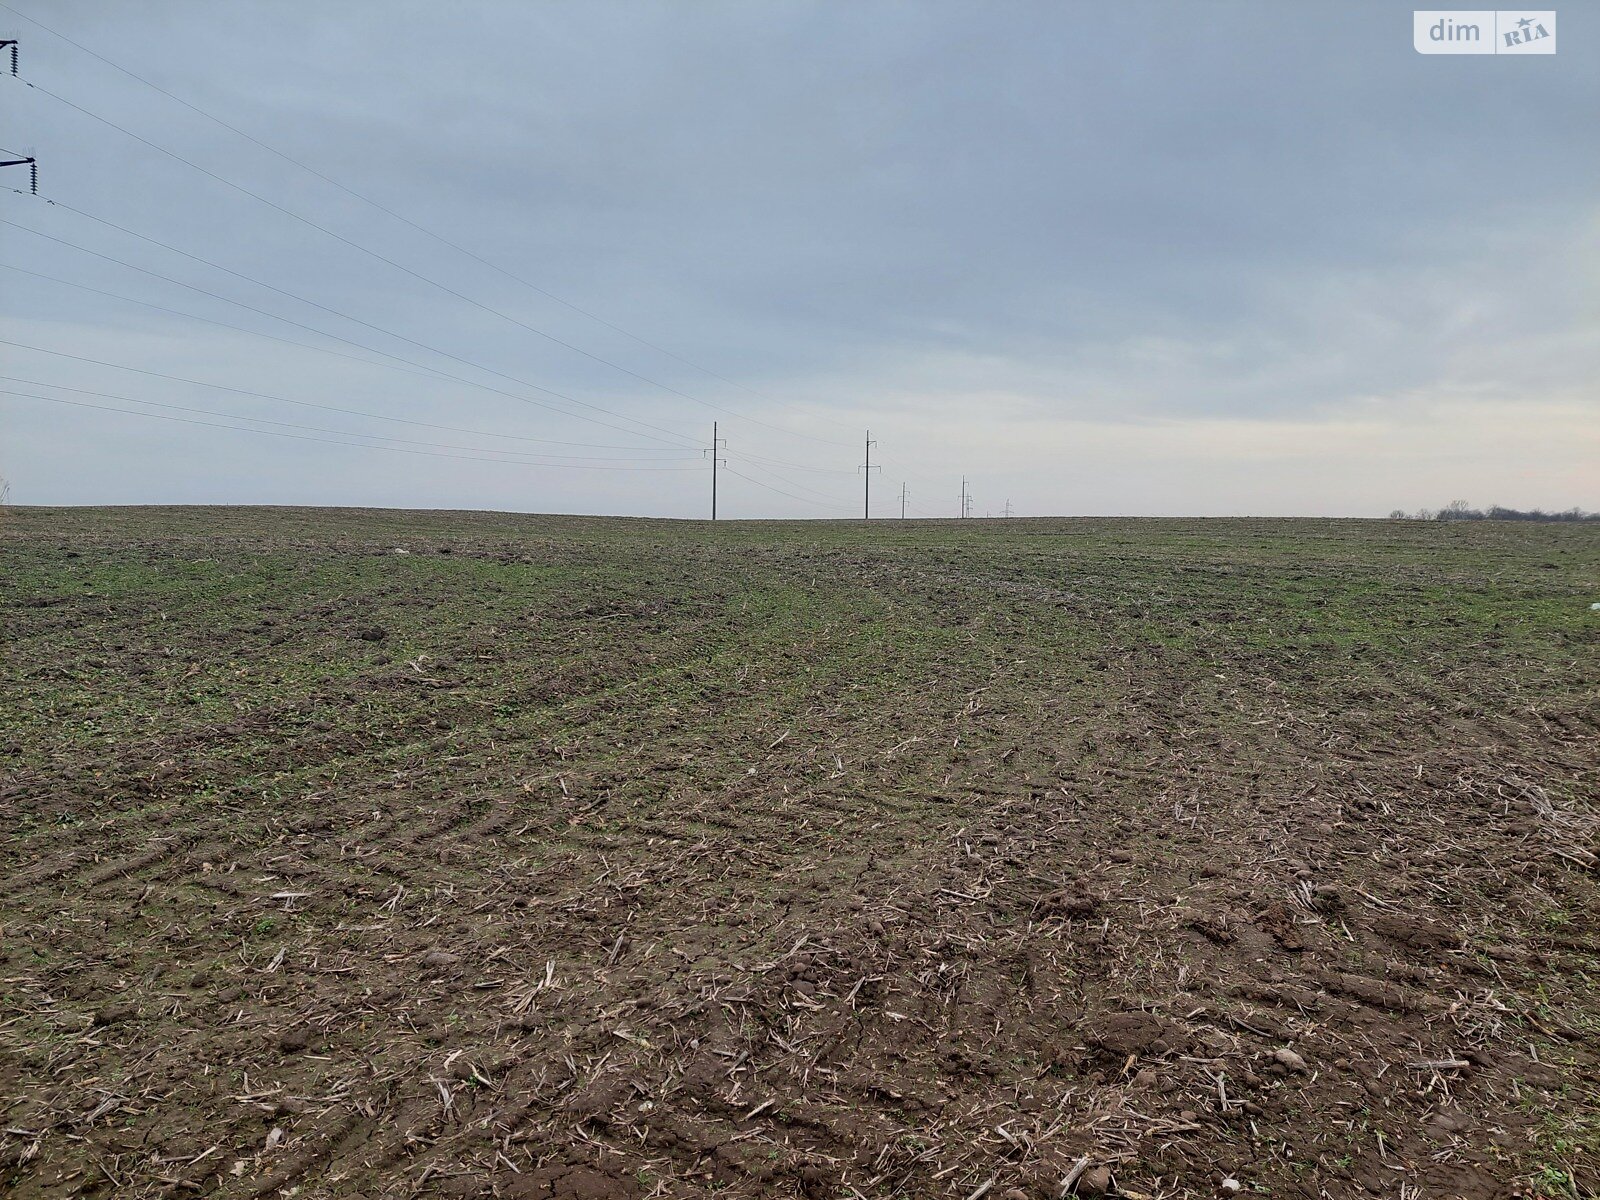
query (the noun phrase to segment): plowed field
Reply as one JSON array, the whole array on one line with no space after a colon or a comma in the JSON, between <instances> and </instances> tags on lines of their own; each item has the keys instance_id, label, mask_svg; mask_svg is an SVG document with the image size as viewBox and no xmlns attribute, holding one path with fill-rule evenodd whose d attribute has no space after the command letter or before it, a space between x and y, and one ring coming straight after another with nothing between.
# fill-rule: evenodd
<instances>
[{"instance_id":1,"label":"plowed field","mask_svg":"<svg viewBox=\"0 0 1600 1200\"><path fill-rule=\"evenodd\" d=\"M1595 857L1600 768L1600 527L1259 520L1062 520L717 524L440 513L274 509L16 509L0 521L0 1192L17 1197L882 1197L1213 1196L1226 1186L1278 1197L1581 1197L1600 1187L1600 900Z\"/></svg>"}]
</instances>

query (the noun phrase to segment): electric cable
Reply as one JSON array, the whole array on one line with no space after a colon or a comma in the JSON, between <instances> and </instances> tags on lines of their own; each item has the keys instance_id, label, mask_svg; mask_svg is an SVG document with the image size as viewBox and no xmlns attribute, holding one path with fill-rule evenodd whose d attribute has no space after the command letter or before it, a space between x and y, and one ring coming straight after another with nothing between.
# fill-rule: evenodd
<instances>
[{"instance_id":1,"label":"electric cable","mask_svg":"<svg viewBox=\"0 0 1600 1200\"><path fill-rule=\"evenodd\" d=\"M156 413L149 413L4 389L0 389L0 394L35 399L58 404L247 433L394 453L458 459L467 461L490 462L516 466L542 466L552 469L578 469L636 471L704 471L705 467L695 466L687 467L575 466L564 464L534 464L516 460L378 445L338 441L308 435L265 430Z\"/></svg>"},{"instance_id":2,"label":"electric cable","mask_svg":"<svg viewBox=\"0 0 1600 1200\"><path fill-rule=\"evenodd\" d=\"M538 285L316 169L107 57L7 4L0 3L2 8L219 126L409 227L549 299L642 345L755 397L775 403L772 398L628 330ZM700 401L736 418L794 436L833 446L850 445L787 428L732 410Z\"/></svg>"}]
</instances>

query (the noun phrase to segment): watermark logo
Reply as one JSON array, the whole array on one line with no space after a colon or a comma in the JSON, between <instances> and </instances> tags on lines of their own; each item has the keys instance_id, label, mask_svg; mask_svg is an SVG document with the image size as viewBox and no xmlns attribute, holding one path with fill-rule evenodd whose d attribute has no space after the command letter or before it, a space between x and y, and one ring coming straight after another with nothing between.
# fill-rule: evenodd
<instances>
[{"instance_id":1,"label":"watermark logo","mask_svg":"<svg viewBox=\"0 0 1600 1200\"><path fill-rule=\"evenodd\" d=\"M1554 54L1556 50L1556 12L1552 10L1416 10L1414 14L1414 45L1417 52L1424 54Z\"/></svg>"}]
</instances>

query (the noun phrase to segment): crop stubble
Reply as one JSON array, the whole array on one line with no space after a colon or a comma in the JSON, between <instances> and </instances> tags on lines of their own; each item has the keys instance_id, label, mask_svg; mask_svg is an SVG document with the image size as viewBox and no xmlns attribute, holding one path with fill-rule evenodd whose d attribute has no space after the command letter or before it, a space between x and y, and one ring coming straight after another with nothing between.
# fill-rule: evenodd
<instances>
[{"instance_id":1,"label":"crop stubble","mask_svg":"<svg viewBox=\"0 0 1600 1200\"><path fill-rule=\"evenodd\" d=\"M0 531L7 710L0 748L7 833L0 847L0 1186L15 1196L1044 1196L1111 1185L1130 1197L1211 1194L1225 1176L1278 1196L1586 1194L1600 1168L1600 951L1595 882L1595 613L1600 529L1376 522L1126 520L703 524L470 514L248 509L15 510Z\"/></svg>"}]
</instances>

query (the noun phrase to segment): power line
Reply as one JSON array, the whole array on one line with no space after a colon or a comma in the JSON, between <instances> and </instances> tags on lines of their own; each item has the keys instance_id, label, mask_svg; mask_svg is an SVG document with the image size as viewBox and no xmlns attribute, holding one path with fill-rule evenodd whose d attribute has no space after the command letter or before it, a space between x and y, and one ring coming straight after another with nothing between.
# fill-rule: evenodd
<instances>
[{"instance_id":1,"label":"power line","mask_svg":"<svg viewBox=\"0 0 1600 1200\"><path fill-rule=\"evenodd\" d=\"M434 377L428 368L412 369L374 361L329 348L287 338L193 313L168 307L7 263L0 263L0 269L6 269L38 279L198 322L212 325L320 353L332 355L370 366L383 366L430 378ZM281 319L269 313L264 314L275 319Z\"/></svg>"},{"instance_id":2,"label":"power line","mask_svg":"<svg viewBox=\"0 0 1600 1200\"><path fill-rule=\"evenodd\" d=\"M850 507L839 503L836 497L793 479L770 467L763 467L765 473L785 483L794 488L826 501L829 506L842 508ZM740 451L730 450L730 454L737 458L747 459L751 456Z\"/></svg>"},{"instance_id":3,"label":"power line","mask_svg":"<svg viewBox=\"0 0 1600 1200\"><path fill-rule=\"evenodd\" d=\"M498 388L459 376L452 375L434 368L364 345L295 321L230 298L161 274L135 264L129 263L123 261L65 240L19 224L0 219L0 224L8 224L43 238L74 249L89 255L139 272L168 283L193 291L211 298L243 308L247 310L294 326L315 334L328 337L384 357L393 359L397 362L416 368L433 376L458 382L526 403L542 407L564 416L575 416L593 423L638 437L652 437L652 435L615 426L580 413L570 413L539 401L525 397L518 396ZM248 389L236 388L226 385L188 379L182 377L100 360L29 345L0 339L0 343L76 360L133 372L204 387L208 387L266 399L277 400L281 402L293 404L309 404L309 402L297 401L287 398L258 392ZM214 266L218 269L274 291L278 291L292 299L300 300L313 306L353 321L358 324L368 325L376 331L400 338L401 340L414 341L398 334L394 334L356 318L352 318L338 311L283 291L274 287L230 269L189 254L184 251L169 247L130 230L126 230L102 219L60 203L46 199L47 202L87 217L91 220L110 225L114 228L167 249L172 249L174 253L200 261L206 265ZM816 504L822 507L841 509L845 507L830 499L816 500L801 496L795 496L789 492L754 481L760 486L764 486L778 494L799 500L804 503ZM791 486L804 491L815 491L798 482L786 478L768 466L766 470ZM817 468L808 468L798 464L783 464L794 469L812 471L830 474L846 474L846 472L825 471ZM770 459L757 455L746 454L742 456L763 463L779 463L783 460ZM524 440L539 440L548 441L554 444L562 444L578 446L591 446L597 444L583 443L565 443L557 442L553 439L520 439ZM449 429L482 435L482 431L465 430L452 426L432 426L438 428ZM414 343L430 351L442 354L447 357L456 357L446 352L438 351L421 343ZM380 414L366 414L358 413L354 410L341 410L357 415L388 419ZM524 384L529 387L549 392L549 389L541 389L538 385ZM390 366L386 363L369 363L375 366ZM551 394L568 400L563 394L551 392ZM505 376L513 382L522 382L514 377ZM470 366L477 366L467 360L459 360ZM428 425L432 423L420 422L408 422L413 424ZM740 478L751 479L741 473L736 473ZM491 368L478 368L497 374ZM316 407L333 408L335 406L312 405ZM818 497L825 493L815 492ZM628 420L632 419L625 416L621 419ZM86 289L94 292L100 289ZM101 293L114 296L114 293ZM146 304L135 300L134 303ZM639 448L637 447L618 447L622 448ZM132 299L125 297L117 297L123 299ZM662 440L656 437L651 440ZM265 334L260 336L273 337ZM209 320L206 318L198 318L202 320ZM366 361L357 358L356 361ZM159 308L160 306L148 305ZM306 347L313 349L317 347ZM233 326L229 328L239 328Z\"/></svg>"},{"instance_id":4,"label":"power line","mask_svg":"<svg viewBox=\"0 0 1600 1200\"><path fill-rule=\"evenodd\" d=\"M647 462L659 463L665 460L628 458L619 456L593 456L559 455L543 452L521 451L501 451L488 448L393 437L288 422L236 413L223 413L212 410L145 399L0 374L0 380L45 387L77 394L206 415L349 437L360 437L439 449L467 450L485 454L512 455L522 458L550 458L554 463L532 465L562 465L594 462L615 463Z\"/></svg>"},{"instance_id":5,"label":"power line","mask_svg":"<svg viewBox=\"0 0 1600 1200\"><path fill-rule=\"evenodd\" d=\"M193 379L7 340L0 338L0 344L76 361L180 383L293 405L340 412L365 418L395 422L473 435L585 448L643 450L647 447L562 441L438 424L289 398L228 385ZM654 453L677 452L679 448L672 447Z\"/></svg>"},{"instance_id":6,"label":"power line","mask_svg":"<svg viewBox=\"0 0 1600 1200\"><path fill-rule=\"evenodd\" d=\"M752 453L747 451L740 451L743 457L753 462L778 466L791 470L795 470L813 474L841 476L855 476L858 472L839 469L819 468L807 466Z\"/></svg>"},{"instance_id":7,"label":"power line","mask_svg":"<svg viewBox=\"0 0 1600 1200\"><path fill-rule=\"evenodd\" d=\"M551 342L651 385L695 403L701 404L782 433L803 437L826 444L841 444L841 443L829 443L827 439L820 439L788 429L754 418L703 400L701 398L662 383L636 371L571 344L488 304L482 302L417 271L415 271L378 252L371 249L283 206L251 190L226 178L60 95L30 81L24 80L28 87L46 95L64 105L133 139L140 143L333 239L342 243L426 284L446 293L481 310L501 318ZM539 391L566 402L577 405L647 429L655 429L671 438L687 441L683 434L621 413L617 413L586 401L522 380L418 341L416 340L372 324L307 298L286 291L111 222L103 218L100 218L76 208L58 201L46 200L54 206L66 208L69 211L92 221L143 240L172 253L194 260L212 268L235 276L260 287L277 292L295 302L307 304L339 318L374 330L388 337L396 338L397 340L402 340L433 354L437 354L472 368L500 377L527 389ZM583 414L571 413L542 402L504 392L502 389L493 388L470 379L464 379L424 364L401 358L400 356L394 355L311 326L294 321L286 317L229 298L74 244L52 236L8 221L7 224L13 224L14 226L46 239L62 244L126 268L138 271L176 286L180 286L225 303L231 303L257 314L304 330L319 337L329 338L370 354L375 354L402 365L395 369L411 368L414 370L426 373L429 377L443 378L470 385L518 400L525 403L531 403L565 416L573 416L637 437L651 437L649 434L641 434L636 430L622 429L605 422L596 420ZM389 363L377 363L355 356L327 349L326 347L312 346L192 314L186 314L174 309L168 309L131 298L73 284L70 281L56 280L66 286L74 286L74 287L84 287L84 290L90 291L90 292L98 292L99 294L132 303L144 305L164 312L248 333L256 333L258 335L283 343L317 351L327 352L364 364L389 366ZM723 377L667 350L664 347L659 347L550 293L545 293L543 289L539 288L531 283L509 272L501 272L600 323L686 364L720 379ZM289 422L272 421L265 418L244 417L232 413L232 419L256 422L265 424L274 424L319 433L333 433L342 437L378 438L380 435L353 433L344 430L333 430L315 426L297 426ZM175 405L162 405L159 401L141 401L130 397L118 397L105 393L88 392L86 389L69 389L64 387L60 389L78 391L83 394L96 395L105 398L120 399L133 404L146 404L197 413L210 416L230 416L225 414L211 412L210 410L185 408L184 406L175 406ZM437 238L441 242L500 271L496 265L480 258L466 249L458 246L456 244L374 202L368 201L378 208L428 235ZM807 500L804 496L798 496L739 472L733 472L738 477L775 493L806 503L842 510L845 507L831 502ZM339 406L319 405L301 401L293 401L282 397L270 397L286 403L300 404L308 407L321 407L332 411L342 411L354 416L371 417L384 420L403 420L398 418L390 418L381 414L368 414L349 409L341 409ZM767 459L757 455L749 456L754 460L785 466L794 470L814 473L843 473L843 472L833 472L796 463L787 463L784 460ZM77 404L78 407L86 407L86 408L104 409L102 406L66 401L58 397L48 397L48 396L32 396L31 394L13 392L11 394L63 404ZM403 441L414 445L433 447L433 448L442 448L443 449L479 450L481 448L441 445L402 438L381 438L388 441ZM216 384L204 384L198 381L186 381L194 383L196 386L209 386L244 394L264 395L260 393L250 393L246 389L226 388L225 385L216 385ZM535 456L529 452L482 450L483 454L516 454L526 458ZM562 443L551 439L518 438L530 442L544 441L550 444L595 445L587 443ZM235 425L214 426L233 429L242 429L245 432L272 433L273 431L257 430ZM545 452L538 452L542 457L548 458L565 458L566 459L575 459L581 456L556 456ZM329 182L365 201L368 199L330 180ZM471 430L465 430L474 436L500 436ZM357 448L363 448L364 443L332 442L337 445L355 445ZM199 425L213 425L212 422L186 420L186 423ZM680 469L680 468L597 468L594 469L652 469L661 470L661 469ZM380 448L380 449L390 449L391 451L406 452L395 447L382 447L382 446L374 446L365 448ZM795 481L785 481L802 490L809 490ZM161 414L135 412L130 415L157 416ZM35 277L50 279L52 277L40 275L39 273L35 272L23 272L34 275ZM300 438L299 440L327 441L322 438ZM724 379L724 382L743 388L734 381ZM443 457L464 457L452 454L434 455ZM45 353L56 353L42 348L33 348ZM105 409L105 411L128 412L129 410L119 410L119 409ZM157 376L162 374L158 372L140 372ZM425 426L430 424L426 422L408 422ZM742 389L751 392L752 395L761 395L751 389ZM161 417L169 420L183 420L182 418ZM504 461L503 459L485 459L484 461ZM122 368L139 372L139 368ZM439 428L460 428L451 426L438 426ZM412 453L428 453L429 451L411 451ZM118 367L118 364L103 364L108 366ZM277 433L275 436L295 436ZM629 449L644 449L640 447L625 447ZM9 9L9 5L0 4L1 6ZM293 162L288 156L279 155ZM52 387L49 384L38 385ZM872 468L872 464L868 464L868 469ZM661 440L659 438L652 438L652 440ZM296 163L295 165L303 166L303 164ZM696 469L696 468L681 468L681 469ZM15 268L21 272L22 268ZM637 460L637 461L651 461L651 460ZM85 359L84 361L97 361ZM170 376L176 380L178 377Z\"/></svg>"},{"instance_id":8,"label":"power line","mask_svg":"<svg viewBox=\"0 0 1600 1200\"><path fill-rule=\"evenodd\" d=\"M0 263L0 269L5 269L105 297L148 308L161 312L259 337L304 349L339 357L368 366L381 367L435 380L448 380L466 383L482 387L487 385L475 384L460 377L440 373L433 369L417 363L415 367L374 361L340 351L274 335L265 332L175 309L105 290L5 263ZM503 433L486 433L482 436L494 436L514 438L518 440L544 442L555 444L622 449L648 449L645 447L638 447L614 444L600 444L577 442L566 442L555 439L535 438ZM270 313L251 308L236 301L230 301L223 297L217 297L226 301L276 319L283 320ZM490 388L494 393L518 400L523 399L500 390ZM383 416L382 414L357 414L385 420L401 419ZM331 408L335 411L353 412L354 410L340 409L333 406L315 405L314 407ZM175 280L167 280L180 286L189 286ZM459 429L452 426L434 426L443 429ZM410 360L396 359L396 363L409 363ZM370 349L359 344L350 342L359 348ZM641 436L630 430L619 431ZM297 401L285 400L286 403L303 403ZM570 414L562 413L562 415L578 416L581 414ZM424 422L406 422L416 424L428 424ZM465 432L481 432L470 430L459 430ZM372 349L371 353L384 353ZM562 412L552 407L551 411ZM313 328L312 332L322 333ZM606 428L616 428L607 424Z\"/></svg>"},{"instance_id":9,"label":"power line","mask_svg":"<svg viewBox=\"0 0 1600 1200\"><path fill-rule=\"evenodd\" d=\"M698 466L682 467L569 467L558 464L539 464L516 460L378 445L367 443L345 442L302 434L288 433L246 427L111 407L60 398L0 389L0 395L10 395L76 407L255 434L393 453L457 459L468 461L499 463L503 465L556 467L560 469L631 470L646 471L696 471L704 469Z\"/></svg>"},{"instance_id":10,"label":"power line","mask_svg":"<svg viewBox=\"0 0 1600 1200\"><path fill-rule=\"evenodd\" d=\"M367 366L381 367L436 381L455 378L420 364L414 367L405 365L410 360L398 359L393 363L376 361L326 347L277 335L158 304L7 263L0 263L0 268L137 306L319 353L335 356ZM274 314L220 296L216 298L276 320L287 320ZM346 343L374 353L383 353L354 342ZM300 326L322 336L336 337L308 326ZM183 287L191 286L162 276L154 276ZM89 254L96 253L69 243L64 243ZM216 294L203 291L199 294L211 296Z\"/></svg>"},{"instance_id":11,"label":"power line","mask_svg":"<svg viewBox=\"0 0 1600 1200\"><path fill-rule=\"evenodd\" d=\"M564 416L575 417L639 437L662 438L628 429L511 393L392 354L219 294L14 222L0 219L0 224L8 225L80 252L237 307L428 372L436 376L473 386L544 408ZM177 249L54 201L46 201L147 241L153 244L362 326L533 390L688 441L683 435L515 377L383 328Z\"/></svg>"},{"instance_id":12,"label":"power line","mask_svg":"<svg viewBox=\"0 0 1600 1200\"><path fill-rule=\"evenodd\" d=\"M880 449L878 461L889 474L901 474L903 480L917 479L923 491L931 493L942 489L928 486L928 480L917 469L909 469L892 456L885 456ZM907 503L908 510L929 517L936 516L913 503Z\"/></svg>"},{"instance_id":13,"label":"power line","mask_svg":"<svg viewBox=\"0 0 1600 1200\"><path fill-rule=\"evenodd\" d=\"M269 199L247 187L232 181L165 147L27 79L19 79L24 85L196 171L390 267L479 309L562 347L666 392L719 411L725 411L718 406L577 346L495 307L478 300L394 260Z\"/></svg>"},{"instance_id":14,"label":"power line","mask_svg":"<svg viewBox=\"0 0 1600 1200\"><path fill-rule=\"evenodd\" d=\"M380 356L394 362L374 362L324 347L320 347L173 309L7 264L0 264L13 270L104 296L285 343L375 366L459 382L524 402L540 404L496 388L375 348L185 282L26 226L0 219L0 224L8 224L39 237L196 293ZM664 428L612 411L494 370L295 294L202 257L172 246L59 201L45 197L46 203L225 273L333 315L464 364L569 402L594 408L598 411L678 437L682 436ZM816 474L849 475L846 471L813 467L741 451L744 457L752 461ZM653 436L601 422L595 422L603 427L643 437ZM540 405L560 414L592 420L548 405Z\"/></svg>"},{"instance_id":15,"label":"power line","mask_svg":"<svg viewBox=\"0 0 1600 1200\"><path fill-rule=\"evenodd\" d=\"M830 504L805 498L782 490L734 470L730 467L726 467L725 470L729 473L774 493L805 503L809 503L819 507L831 508L850 512L850 507L836 504Z\"/></svg>"},{"instance_id":16,"label":"power line","mask_svg":"<svg viewBox=\"0 0 1600 1200\"><path fill-rule=\"evenodd\" d=\"M685 435L530 382L384 328L154 239L63 203L42 197L50 204L161 248L376 332L524 387L691 444ZM467 379L377 349L184 282L32 228L0 218L0 222L80 252L316 334L464 383L558 412L636 436L664 440L657 436L619 427Z\"/></svg>"},{"instance_id":17,"label":"power line","mask_svg":"<svg viewBox=\"0 0 1600 1200\"><path fill-rule=\"evenodd\" d=\"M333 406L315 405L311 403L224 385L189 379L164 373L47 349L0 338L0 345L7 345L55 356L131 372L195 386L208 387L261 399L276 400L286 403L321 408L333 408ZM848 506L825 500L817 500L782 489L733 469L724 459L723 470L730 474L773 493L807 504L837 511L849 511ZM144 413L105 406L65 400L57 397L32 396L36 398L62 404L73 404L83 407L138 416L147 416L245 432L272 433L266 430L253 430L246 427L229 425L217 425L213 422L197 421L175 417L164 417L160 414ZM386 420L400 421L421 426L475 434L483 436L482 432L450 426L437 426L426 422L408 421L402 418L385 417L379 414L362 413L358 410L334 409L356 415L373 417ZM677 470L696 470L701 469L698 465L693 467L595 467L591 469L668 471ZM396 449L390 447L376 446L360 443L338 442L323 438L304 436L299 439L331 444L373 449ZM472 457L449 453L437 453L435 457L464 458ZM45 384L58 390L83 391L58 385ZM480 461L513 462L517 460L494 458ZM135 403L157 403L140 401L124 397L117 397L131 400ZM31 395L27 393L9 392L0 394ZM188 410L218 415L207 410ZM583 443L559 443L580 446L588 445ZM275 436L294 437L299 435L277 434ZM234 419L253 420L257 418L237 417ZM104 396L104 393L86 393ZM422 451L413 451L410 453L427 453ZM352 436L377 436L356 434ZM797 488L803 485L794 484Z\"/></svg>"},{"instance_id":18,"label":"power line","mask_svg":"<svg viewBox=\"0 0 1600 1200\"><path fill-rule=\"evenodd\" d=\"M226 121L205 109L177 95L79 42L6 4L0 3L6 10L164 96L266 151L411 228L549 299L638 343L722 382L766 401L772 398L628 330L536 284L314 168ZM843 446L847 444L782 427L705 401L697 401L740 419L784 433L828 445ZM13 75L16 66L13 48Z\"/></svg>"}]
</instances>

